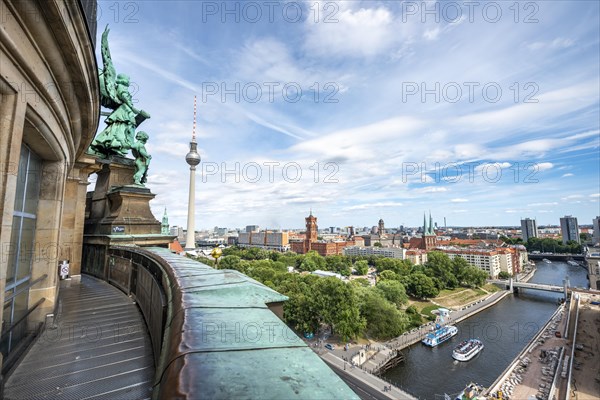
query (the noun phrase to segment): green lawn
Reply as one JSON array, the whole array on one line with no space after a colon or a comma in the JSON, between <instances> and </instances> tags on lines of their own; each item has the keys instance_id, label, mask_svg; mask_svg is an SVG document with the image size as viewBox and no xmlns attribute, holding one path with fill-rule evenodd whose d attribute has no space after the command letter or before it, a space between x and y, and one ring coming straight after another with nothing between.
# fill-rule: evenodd
<instances>
[{"instance_id":1,"label":"green lawn","mask_svg":"<svg viewBox=\"0 0 600 400\"><path fill-rule=\"evenodd\" d=\"M493 284L487 284L483 286L483 289L490 293L493 293L499 291L500 289L499 287Z\"/></svg>"},{"instance_id":2,"label":"green lawn","mask_svg":"<svg viewBox=\"0 0 600 400\"><path fill-rule=\"evenodd\" d=\"M435 318L437 316L434 314L432 314L432 311L437 309L440 308L438 305L432 304L433 305L426 306L420 310L420 313L429 317L431 317Z\"/></svg>"}]
</instances>

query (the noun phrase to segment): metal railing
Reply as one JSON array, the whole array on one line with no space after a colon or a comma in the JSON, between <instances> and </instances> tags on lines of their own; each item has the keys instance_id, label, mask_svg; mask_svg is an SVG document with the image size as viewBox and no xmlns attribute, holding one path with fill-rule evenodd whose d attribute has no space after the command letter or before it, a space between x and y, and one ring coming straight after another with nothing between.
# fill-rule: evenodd
<instances>
[{"instance_id":1,"label":"metal railing","mask_svg":"<svg viewBox=\"0 0 600 400\"><path fill-rule=\"evenodd\" d=\"M162 347L167 310L167 301L163 284L166 278L166 269L160 265L161 261L138 248L126 247L111 247L108 252L108 264L106 280L134 299L140 308L149 332L153 348L155 365L158 365Z\"/></svg>"}]
</instances>

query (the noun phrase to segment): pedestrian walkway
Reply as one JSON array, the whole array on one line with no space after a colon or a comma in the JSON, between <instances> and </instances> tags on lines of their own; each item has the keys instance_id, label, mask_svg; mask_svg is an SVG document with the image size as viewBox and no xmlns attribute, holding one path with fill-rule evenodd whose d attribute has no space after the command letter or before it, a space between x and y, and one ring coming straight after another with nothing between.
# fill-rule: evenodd
<instances>
[{"instance_id":1,"label":"pedestrian walkway","mask_svg":"<svg viewBox=\"0 0 600 400\"><path fill-rule=\"evenodd\" d=\"M384 367L386 363L397 355L397 351L389 348L382 344L377 343L371 346L376 347L377 352L371 357L362 365L364 369L373 374L377 374L380 368Z\"/></svg>"},{"instance_id":2,"label":"pedestrian walkway","mask_svg":"<svg viewBox=\"0 0 600 400\"><path fill-rule=\"evenodd\" d=\"M346 374L381 392L381 396L378 397L398 400L416 400L416 398L409 394L381 379L357 367L352 368L350 364L329 352L321 355L322 358L328 362L327 363Z\"/></svg>"},{"instance_id":3,"label":"pedestrian walkway","mask_svg":"<svg viewBox=\"0 0 600 400\"><path fill-rule=\"evenodd\" d=\"M41 335L6 383L4 394L4 399L146 399L151 397L152 381L155 372L152 348L145 324L137 306L122 292L103 281L84 275L61 283L57 318L52 324L50 320Z\"/></svg>"}]
</instances>

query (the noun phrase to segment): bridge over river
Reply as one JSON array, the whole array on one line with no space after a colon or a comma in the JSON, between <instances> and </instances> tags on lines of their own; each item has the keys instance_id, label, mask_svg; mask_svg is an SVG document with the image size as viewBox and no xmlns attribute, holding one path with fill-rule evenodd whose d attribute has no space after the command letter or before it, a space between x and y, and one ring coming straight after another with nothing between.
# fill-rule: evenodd
<instances>
[{"instance_id":1,"label":"bridge over river","mask_svg":"<svg viewBox=\"0 0 600 400\"><path fill-rule=\"evenodd\" d=\"M569 292L570 290L568 280L564 286L558 286L546 284L542 284L514 281L512 278L508 280L492 280L488 282L498 285L503 286L507 289L514 290L514 289L523 288L554 292Z\"/></svg>"}]
</instances>

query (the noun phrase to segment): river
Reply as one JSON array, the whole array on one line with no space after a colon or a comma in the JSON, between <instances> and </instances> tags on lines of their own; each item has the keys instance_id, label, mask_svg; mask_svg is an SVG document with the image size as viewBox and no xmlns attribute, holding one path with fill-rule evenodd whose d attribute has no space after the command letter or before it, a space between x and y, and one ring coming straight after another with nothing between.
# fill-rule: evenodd
<instances>
[{"instance_id":1,"label":"river","mask_svg":"<svg viewBox=\"0 0 600 400\"><path fill-rule=\"evenodd\" d=\"M548 320L557 307L557 301L561 294L532 290L522 290L519 294L508 296L497 304L457 324L459 333L450 340L434 348L430 348L418 343L404 350L406 361L385 373L383 377L399 387L421 399L444 399L445 392L453 398L470 382L476 382L488 388L537 332ZM540 261L537 265L537 271L529 282L562 285L563 279L568 275L572 286L588 288L587 271L582 267L554 261L550 264ZM452 350L463 340L474 337L481 339L485 346L484 350L469 362L459 363L452 358Z\"/></svg>"}]
</instances>

